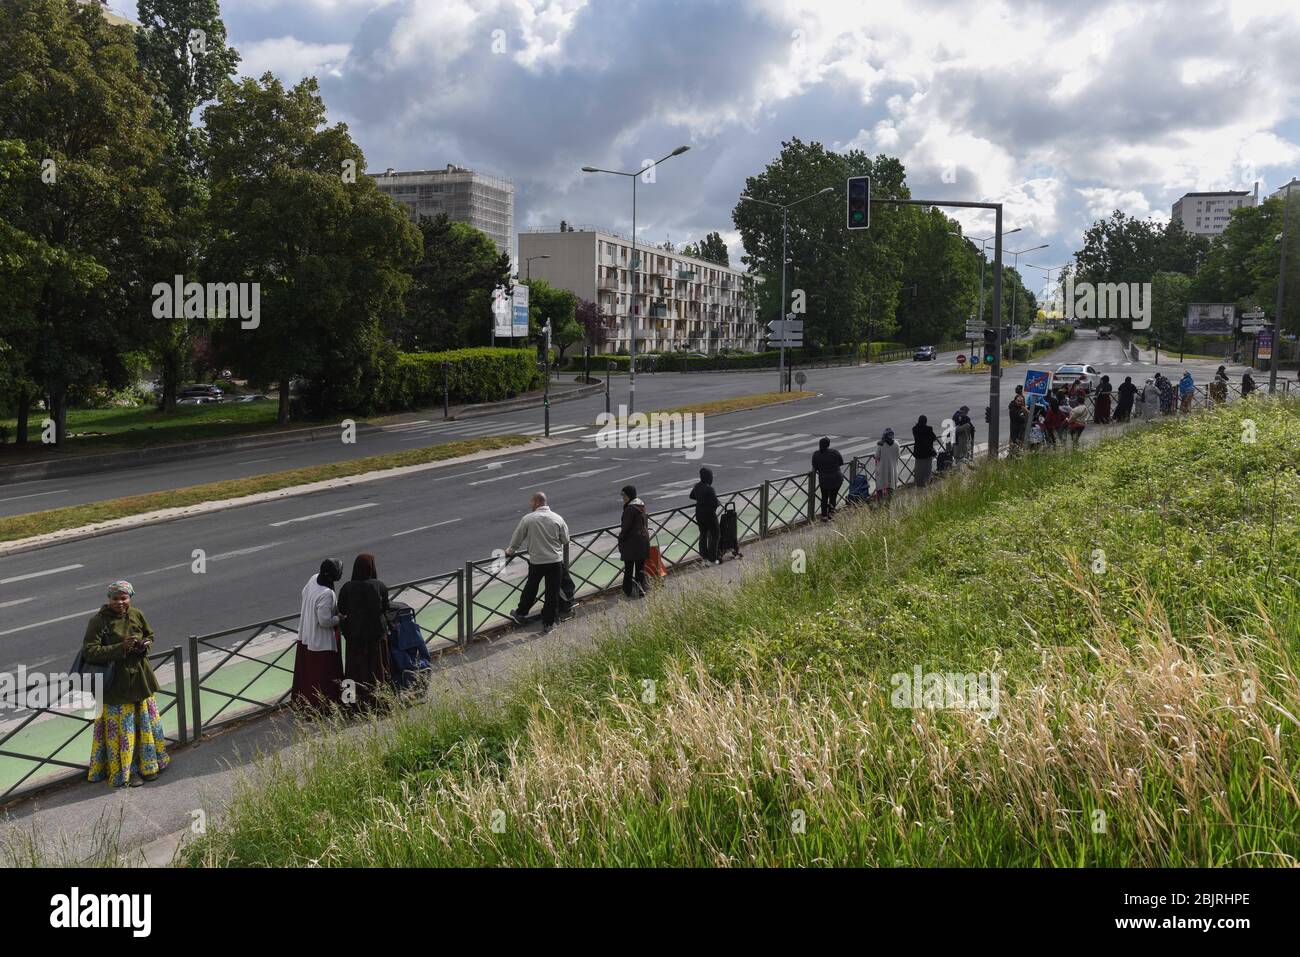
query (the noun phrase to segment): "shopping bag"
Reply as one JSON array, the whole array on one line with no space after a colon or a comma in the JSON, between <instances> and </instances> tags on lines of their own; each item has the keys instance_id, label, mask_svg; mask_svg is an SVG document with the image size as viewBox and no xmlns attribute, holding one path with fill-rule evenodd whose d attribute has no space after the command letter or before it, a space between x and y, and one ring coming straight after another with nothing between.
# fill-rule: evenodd
<instances>
[{"instance_id":1,"label":"shopping bag","mask_svg":"<svg viewBox=\"0 0 1300 957\"><path fill-rule=\"evenodd\" d=\"M658 546L651 544L649 551L649 555L644 566L645 573L647 577L661 578L667 576L667 569L662 559L660 551Z\"/></svg>"}]
</instances>

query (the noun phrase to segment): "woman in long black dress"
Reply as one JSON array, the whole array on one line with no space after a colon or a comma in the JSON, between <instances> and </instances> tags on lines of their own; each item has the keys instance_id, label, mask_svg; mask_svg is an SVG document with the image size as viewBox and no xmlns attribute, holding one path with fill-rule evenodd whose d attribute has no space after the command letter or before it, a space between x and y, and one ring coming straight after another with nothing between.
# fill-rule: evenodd
<instances>
[{"instance_id":1,"label":"woman in long black dress","mask_svg":"<svg viewBox=\"0 0 1300 957\"><path fill-rule=\"evenodd\" d=\"M341 628L346 644L344 675L344 704L354 703L357 708L366 709L373 705L377 694L392 686L391 658L388 645L386 612L389 604L387 586L378 579L374 556L363 552L354 561L351 580L341 587L338 598L338 611L342 619ZM349 702L349 691L355 692L355 702Z\"/></svg>"}]
</instances>

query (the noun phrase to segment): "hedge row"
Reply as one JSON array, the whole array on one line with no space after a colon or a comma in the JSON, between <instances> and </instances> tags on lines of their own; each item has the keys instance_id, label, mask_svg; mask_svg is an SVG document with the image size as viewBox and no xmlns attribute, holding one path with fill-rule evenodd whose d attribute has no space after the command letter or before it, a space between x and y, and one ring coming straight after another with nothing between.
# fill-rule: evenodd
<instances>
[{"instance_id":1,"label":"hedge row","mask_svg":"<svg viewBox=\"0 0 1300 957\"><path fill-rule=\"evenodd\" d=\"M776 368L779 364L779 350L757 353L734 353L706 356L686 355L685 366L688 371L701 371L761 368ZM849 361L853 356L853 351L827 351L814 354L798 348L786 350L786 362L795 366L803 364L840 360ZM647 368L652 361L660 370L680 371L683 367L682 354L666 353L646 353L638 355L638 369ZM627 372L631 357L624 355L592 355L589 367L592 372L604 372L608 366L615 371ZM872 342L870 350L871 356L877 356L884 352L905 348L904 344L892 342ZM573 371L582 371L584 359L579 355L569 361L568 368ZM858 358L866 358L867 346L863 344L858 347Z\"/></svg>"},{"instance_id":2,"label":"hedge row","mask_svg":"<svg viewBox=\"0 0 1300 957\"><path fill-rule=\"evenodd\" d=\"M1018 361L1027 361L1033 353L1058 347L1074 337L1074 329L1069 327L1048 332L1037 332L1028 340L1018 340L1012 343L1009 350L1009 358Z\"/></svg>"},{"instance_id":3,"label":"hedge row","mask_svg":"<svg viewBox=\"0 0 1300 957\"><path fill-rule=\"evenodd\" d=\"M481 347L430 353L398 353L390 375L385 376L375 400L376 407L383 410L411 409L440 402L443 394L443 362L449 363L448 384L450 399L453 403L476 403L502 400L530 390L540 383L536 352L532 348L520 349Z\"/></svg>"}]
</instances>

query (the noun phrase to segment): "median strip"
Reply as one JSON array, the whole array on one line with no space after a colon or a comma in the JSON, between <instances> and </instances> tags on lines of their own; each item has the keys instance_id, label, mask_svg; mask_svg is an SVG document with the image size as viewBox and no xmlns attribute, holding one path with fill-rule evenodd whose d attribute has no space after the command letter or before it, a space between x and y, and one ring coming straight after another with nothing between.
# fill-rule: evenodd
<instances>
[{"instance_id":1,"label":"median strip","mask_svg":"<svg viewBox=\"0 0 1300 957\"><path fill-rule=\"evenodd\" d=\"M666 409L654 410L644 414L648 415L698 414L716 415L729 413L816 397L820 393L809 391L781 392L777 391L712 400ZM616 419L618 426L626 425L626 417ZM598 421L594 424L599 427L606 425L606 421Z\"/></svg>"},{"instance_id":2,"label":"median strip","mask_svg":"<svg viewBox=\"0 0 1300 957\"><path fill-rule=\"evenodd\" d=\"M567 439L531 439L517 434L481 437L422 448L220 482L216 482L3 518L0 526L0 555L183 517L384 478L467 461L569 443Z\"/></svg>"}]
</instances>

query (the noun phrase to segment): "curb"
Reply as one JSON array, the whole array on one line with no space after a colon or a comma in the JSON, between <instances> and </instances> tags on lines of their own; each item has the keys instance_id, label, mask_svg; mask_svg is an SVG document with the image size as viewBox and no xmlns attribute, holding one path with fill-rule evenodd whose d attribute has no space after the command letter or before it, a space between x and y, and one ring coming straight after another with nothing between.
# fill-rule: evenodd
<instances>
[{"instance_id":1,"label":"curb","mask_svg":"<svg viewBox=\"0 0 1300 957\"><path fill-rule=\"evenodd\" d=\"M339 428L336 424L287 430L139 449L71 456L54 460L0 467L0 486L12 483L93 473L106 470L130 468L244 449L266 448L328 439L337 440ZM535 398L507 400L463 407L464 411L450 416L451 420L477 417L544 405L541 396ZM604 385L567 390L550 398L552 404L604 393ZM380 431L382 427L367 423L358 423L357 434Z\"/></svg>"},{"instance_id":2,"label":"curb","mask_svg":"<svg viewBox=\"0 0 1300 957\"><path fill-rule=\"evenodd\" d=\"M385 479L448 466L569 444L577 439L543 438L513 447L487 450L428 463L384 469L227 499L167 508L92 524L0 543L0 557L151 525L162 524L214 512Z\"/></svg>"}]
</instances>

